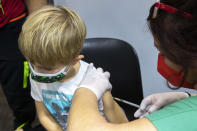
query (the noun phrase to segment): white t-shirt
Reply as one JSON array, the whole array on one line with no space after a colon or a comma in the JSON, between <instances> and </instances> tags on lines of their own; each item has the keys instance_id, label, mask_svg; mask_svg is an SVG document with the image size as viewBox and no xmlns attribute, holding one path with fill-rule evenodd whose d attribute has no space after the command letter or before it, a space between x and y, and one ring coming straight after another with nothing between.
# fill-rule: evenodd
<instances>
[{"instance_id":1,"label":"white t-shirt","mask_svg":"<svg viewBox=\"0 0 197 131\"><path fill-rule=\"evenodd\" d=\"M47 83L43 83L37 82L31 79L31 77L30 76L31 88L31 95L35 101L43 102L43 103L54 118L63 128L65 131L66 129L66 123L68 115L68 113L72 103L73 95L78 86L82 79L87 69L88 65L89 64L83 61L80 61L80 68L77 74L70 80L66 82L61 82ZM98 107L101 113L103 110L103 104L101 99L99 102L99 107Z\"/></svg>"}]
</instances>

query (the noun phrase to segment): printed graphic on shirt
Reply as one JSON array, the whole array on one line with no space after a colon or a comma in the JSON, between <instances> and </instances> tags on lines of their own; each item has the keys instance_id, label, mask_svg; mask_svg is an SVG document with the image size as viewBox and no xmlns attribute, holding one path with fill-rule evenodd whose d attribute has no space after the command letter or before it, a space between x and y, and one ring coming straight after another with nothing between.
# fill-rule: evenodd
<instances>
[{"instance_id":1,"label":"printed graphic on shirt","mask_svg":"<svg viewBox=\"0 0 197 131\"><path fill-rule=\"evenodd\" d=\"M66 123L70 107L71 107L73 95L68 94L60 93L56 91L46 90L42 90L43 102L44 103L46 107L50 112L53 116L64 129L66 128Z\"/></svg>"}]
</instances>

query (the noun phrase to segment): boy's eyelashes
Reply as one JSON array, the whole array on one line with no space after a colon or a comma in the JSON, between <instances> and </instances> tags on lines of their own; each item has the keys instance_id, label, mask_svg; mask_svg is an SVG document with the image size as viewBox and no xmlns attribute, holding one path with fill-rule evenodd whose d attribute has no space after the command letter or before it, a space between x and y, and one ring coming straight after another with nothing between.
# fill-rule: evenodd
<instances>
[{"instance_id":1,"label":"boy's eyelashes","mask_svg":"<svg viewBox=\"0 0 197 131\"><path fill-rule=\"evenodd\" d=\"M34 64L33 68L35 69L36 68L41 70L50 71L55 69L53 68L44 67L40 66L35 66Z\"/></svg>"},{"instance_id":2,"label":"boy's eyelashes","mask_svg":"<svg viewBox=\"0 0 197 131\"><path fill-rule=\"evenodd\" d=\"M51 68L40 68L43 70L50 71L54 69Z\"/></svg>"},{"instance_id":3,"label":"boy's eyelashes","mask_svg":"<svg viewBox=\"0 0 197 131\"><path fill-rule=\"evenodd\" d=\"M51 71L55 69L53 68L48 68L43 67L39 68L39 69L47 71Z\"/></svg>"}]
</instances>

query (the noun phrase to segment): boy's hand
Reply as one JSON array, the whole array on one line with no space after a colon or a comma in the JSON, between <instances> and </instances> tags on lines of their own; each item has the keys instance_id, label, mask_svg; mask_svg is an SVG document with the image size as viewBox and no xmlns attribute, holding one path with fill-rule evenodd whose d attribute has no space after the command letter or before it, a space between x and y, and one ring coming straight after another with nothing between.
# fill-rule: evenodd
<instances>
[{"instance_id":1,"label":"boy's hand","mask_svg":"<svg viewBox=\"0 0 197 131\"><path fill-rule=\"evenodd\" d=\"M89 89L96 95L98 100L100 100L104 93L108 90L112 88L111 84L109 83L110 73L108 72L103 72L103 69L101 68L97 68L97 69L93 66L92 62L88 67L88 68L83 78L83 79L79 85L79 87L84 87Z\"/></svg>"}]
</instances>

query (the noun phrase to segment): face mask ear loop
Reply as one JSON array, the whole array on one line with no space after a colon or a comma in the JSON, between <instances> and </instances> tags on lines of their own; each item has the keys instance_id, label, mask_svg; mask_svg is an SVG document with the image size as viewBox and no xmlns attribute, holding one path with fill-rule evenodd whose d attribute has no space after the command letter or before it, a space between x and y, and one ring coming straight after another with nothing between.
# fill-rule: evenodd
<instances>
[{"instance_id":1,"label":"face mask ear loop","mask_svg":"<svg viewBox=\"0 0 197 131\"><path fill-rule=\"evenodd\" d=\"M173 89L171 90L176 90L181 88L183 85L187 76L188 72L188 68L186 67L182 68L184 69L183 72L183 77L179 85L180 86L175 87L171 86L168 81L166 81L167 83L168 88Z\"/></svg>"},{"instance_id":2,"label":"face mask ear loop","mask_svg":"<svg viewBox=\"0 0 197 131\"><path fill-rule=\"evenodd\" d=\"M159 8L155 6L154 8L153 17L152 16L153 19L156 18L158 11ZM160 0L155 0L157 1L155 2L160 4Z\"/></svg>"}]
</instances>

